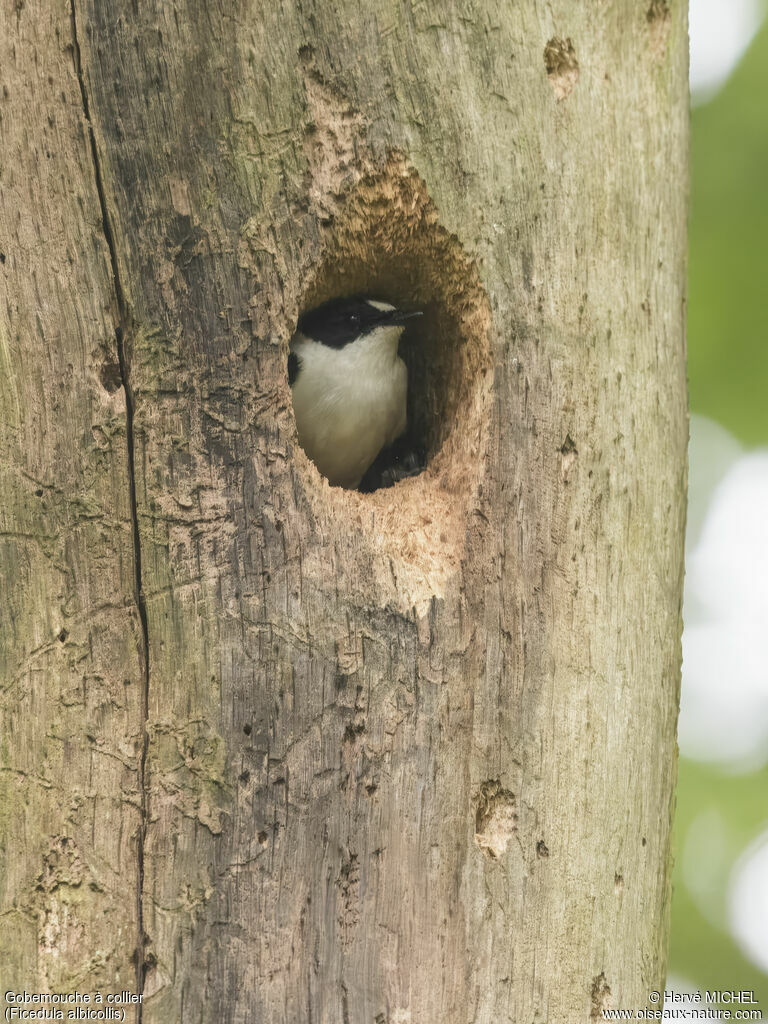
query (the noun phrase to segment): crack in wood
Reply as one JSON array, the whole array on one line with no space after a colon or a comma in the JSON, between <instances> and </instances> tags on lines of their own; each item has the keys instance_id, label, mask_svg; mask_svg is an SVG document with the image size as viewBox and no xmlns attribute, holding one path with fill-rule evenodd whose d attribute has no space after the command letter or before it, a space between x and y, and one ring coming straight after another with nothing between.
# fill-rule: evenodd
<instances>
[{"instance_id":1,"label":"crack in wood","mask_svg":"<svg viewBox=\"0 0 768 1024\"><path fill-rule=\"evenodd\" d=\"M146 968L152 963L145 951L148 939L143 927L144 918L143 909L144 853L148 815L148 797L146 785L146 764L148 752L149 644L147 611L142 586L141 552L136 491L134 434L134 401L130 385L128 365L125 348L125 329L130 323L120 276L115 240L108 214L105 188L91 116L78 33L75 0L70 0L70 13L74 64L81 95L83 110L90 146L96 188L99 200L103 232L109 256L114 285L118 324L114 327L120 382L124 388L126 411L126 438L134 563L134 596L141 626L142 646L140 653L142 668L142 746L138 769L138 780L140 792L140 823L137 838L137 939L135 960L137 995L143 995ZM137 1005L136 1024L142 1024L143 1008L141 1000Z\"/></svg>"}]
</instances>

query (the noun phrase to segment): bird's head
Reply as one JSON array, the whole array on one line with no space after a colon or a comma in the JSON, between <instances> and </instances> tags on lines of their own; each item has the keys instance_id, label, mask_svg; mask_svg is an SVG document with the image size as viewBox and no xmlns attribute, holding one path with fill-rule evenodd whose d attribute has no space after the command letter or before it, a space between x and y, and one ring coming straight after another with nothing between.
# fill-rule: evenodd
<instances>
[{"instance_id":1,"label":"bird's head","mask_svg":"<svg viewBox=\"0 0 768 1024\"><path fill-rule=\"evenodd\" d=\"M335 349L340 349L370 337L374 333L384 341L397 342L409 319L422 315L421 311L405 312L386 302L362 296L353 296L331 300L305 313L299 318L297 332L314 341Z\"/></svg>"}]
</instances>

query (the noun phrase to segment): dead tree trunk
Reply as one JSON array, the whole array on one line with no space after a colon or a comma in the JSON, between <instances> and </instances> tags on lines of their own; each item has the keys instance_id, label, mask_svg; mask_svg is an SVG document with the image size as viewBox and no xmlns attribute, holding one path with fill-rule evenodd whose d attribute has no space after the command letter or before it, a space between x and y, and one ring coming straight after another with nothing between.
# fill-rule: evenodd
<instances>
[{"instance_id":1,"label":"dead tree trunk","mask_svg":"<svg viewBox=\"0 0 768 1024\"><path fill-rule=\"evenodd\" d=\"M2 554L2 979L5 990L143 991L142 1021L397 1024L589 1021L605 1006L639 1008L664 979L678 682L686 437L684 322L687 119L685 3L677 0L575 6L565 0L338 3L187 4L6 0L0 25L0 293L0 550ZM320 300L357 290L426 310L422 334L408 350L410 427L429 453L424 474L370 495L330 488L297 446L285 358L298 313Z\"/></svg>"}]
</instances>

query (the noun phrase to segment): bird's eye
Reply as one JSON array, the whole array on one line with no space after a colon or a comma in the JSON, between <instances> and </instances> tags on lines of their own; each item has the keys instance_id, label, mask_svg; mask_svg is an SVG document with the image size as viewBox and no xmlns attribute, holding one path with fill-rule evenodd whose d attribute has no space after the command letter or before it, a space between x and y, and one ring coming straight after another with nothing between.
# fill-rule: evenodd
<instances>
[{"instance_id":1,"label":"bird's eye","mask_svg":"<svg viewBox=\"0 0 768 1024\"><path fill-rule=\"evenodd\" d=\"M352 313L348 315L348 320L351 325L356 326L360 324L360 318L358 314Z\"/></svg>"}]
</instances>

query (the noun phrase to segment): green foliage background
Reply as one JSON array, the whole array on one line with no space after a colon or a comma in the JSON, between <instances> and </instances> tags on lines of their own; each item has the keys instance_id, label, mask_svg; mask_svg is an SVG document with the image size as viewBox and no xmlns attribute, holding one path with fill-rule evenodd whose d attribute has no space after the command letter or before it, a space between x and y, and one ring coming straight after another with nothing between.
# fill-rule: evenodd
<instances>
[{"instance_id":1,"label":"green foliage background","mask_svg":"<svg viewBox=\"0 0 768 1024\"><path fill-rule=\"evenodd\" d=\"M690 399L692 410L715 419L748 445L768 444L768 339L765 325L768 302L768 74L768 20L730 79L712 101L692 111L692 124L688 339Z\"/></svg>"},{"instance_id":2,"label":"green foliage background","mask_svg":"<svg viewBox=\"0 0 768 1024\"><path fill-rule=\"evenodd\" d=\"M692 113L692 186L690 228L688 354L691 410L717 420L747 446L768 445L768 257L768 20L722 91ZM768 768L747 776L729 774L715 767L680 758L675 834L670 973L700 989L753 989L764 1015L768 1020L768 976L744 956L728 930L726 893L730 870L752 840L768 829ZM694 857L704 858L700 866L711 884L708 893L695 900L686 885L684 866ZM722 822L722 838L712 846L697 845L703 830L690 832L693 822L705 813L712 823Z\"/></svg>"}]
</instances>

